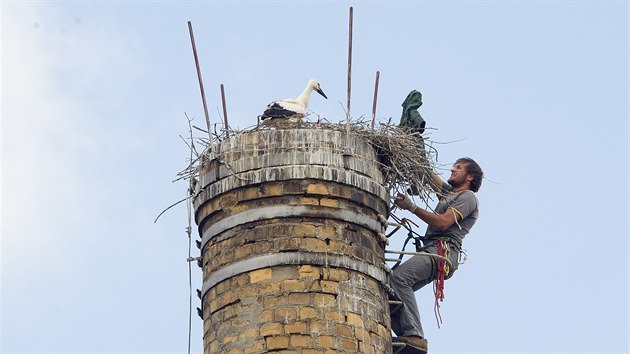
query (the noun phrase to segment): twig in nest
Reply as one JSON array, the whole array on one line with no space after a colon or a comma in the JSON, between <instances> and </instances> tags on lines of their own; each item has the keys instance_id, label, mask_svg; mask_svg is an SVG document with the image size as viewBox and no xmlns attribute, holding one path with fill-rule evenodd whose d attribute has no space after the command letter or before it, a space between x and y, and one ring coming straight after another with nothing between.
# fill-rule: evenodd
<instances>
[{"instance_id":1,"label":"twig in nest","mask_svg":"<svg viewBox=\"0 0 630 354\"><path fill-rule=\"evenodd\" d=\"M223 160L218 160L219 163L225 165L228 170L232 175L234 177L242 181L246 181L245 182L249 181L249 179L238 176L236 173L235 174L232 168L228 163Z\"/></svg>"}]
</instances>

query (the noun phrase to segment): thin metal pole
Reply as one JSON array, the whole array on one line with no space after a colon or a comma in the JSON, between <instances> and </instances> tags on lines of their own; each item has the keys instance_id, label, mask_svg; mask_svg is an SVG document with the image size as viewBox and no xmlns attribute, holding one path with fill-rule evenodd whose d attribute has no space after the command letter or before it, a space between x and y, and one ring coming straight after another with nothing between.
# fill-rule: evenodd
<instances>
[{"instance_id":1,"label":"thin metal pole","mask_svg":"<svg viewBox=\"0 0 630 354\"><path fill-rule=\"evenodd\" d=\"M443 260L447 262L451 267L453 265L452 264L450 260L446 257L440 255L427 252L417 252L401 251L397 251L385 250L384 253L389 254L409 255L416 256L424 256L431 257ZM398 261L400 260L398 259L389 259L387 260L399 262Z\"/></svg>"},{"instance_id":2,"label":"thin metal pole","mask_svg":"<svg viewBox=\"0 0 630 354\"><path fill-rule=\"evenodd\" d=\"M207 106L206 102L204 89L199 62L196 48L191 21L188 21L188 25L194 57L197 73L201 94L202 100L208 132L210 140L212 140L211 128Z\"/></svg>"},{"instance_id":3,"label":"thin metal pole","mask_svg":"<svg viewBox=\"0 0 630 354\"><path fill-rule=\"evenodd\" d=\"M350 133L350 128L351 92L351 77L352 55L352 39L353 17L353 7L349 7L349 34L348 57L348 78L347 97L347 101L346 124L346 131L348 138Z\"/></svg>"},{"instance_id":4,"label":"thin metal pole","mask_svg":"<svg viewBox=\"0 0 630 354\"><path fill-rule=\"evenodd\" d=\"M224 86L222 83L220 86L222 101L223 110L226 138L229 138L228 123L228 119L226 103L225 97Z\"/></svg>"},{"instance_id":5,"label":"thin metal pole","mask_svg":"<svg viewBox=\"0 0 630 354\"><path fill-rule=\"evenodd\" d=\"M373 103L371 127L374 131L375 123L376 109L377 103L378 87L379 85L380 71L377 71L376 74Z\"/></svg>"}]
</instances>

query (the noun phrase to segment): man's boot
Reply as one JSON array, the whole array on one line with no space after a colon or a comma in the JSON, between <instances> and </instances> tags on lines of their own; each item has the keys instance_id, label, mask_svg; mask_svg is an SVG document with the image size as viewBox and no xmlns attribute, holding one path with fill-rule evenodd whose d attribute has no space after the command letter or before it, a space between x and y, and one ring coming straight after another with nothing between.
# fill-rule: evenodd
<instances>
[{"instance_id":1,"label":"man's boot","mask_svg":"<svg viewBox=\"0 0 630 354\"><path fill-rule=\"evenodd\" d=\"M392 338L393 343L394 342L400 342L405 343L405 344L416 348L422 351L427 352L428 350L428 344L427 340L419 336L399 336Z\"/></svg>"}]
</instances>

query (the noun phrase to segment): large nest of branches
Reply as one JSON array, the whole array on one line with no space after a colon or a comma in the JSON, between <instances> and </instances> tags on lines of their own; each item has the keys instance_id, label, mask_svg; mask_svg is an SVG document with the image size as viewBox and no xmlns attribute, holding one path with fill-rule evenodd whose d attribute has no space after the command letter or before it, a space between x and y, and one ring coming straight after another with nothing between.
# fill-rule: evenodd
<instances>
[{"instance_id":1,"label":"large nest of branches","mask_svg":"<svg viewBox=\"0 0 630 354\"><path fill-rule=\"evenodd\" d=\"M433 191L431 173L434 169L434 162L437 152L432 146L432 142L425 136L415 133L407 132L391 122L377 124L373 129L368 121L351 121L349 127L350 133L364 138L369 141L376 151L379 165L385 179L385 187L393 194L399 193L415 195L426 203L431 199L429 194ZM191 125L191 135L190 139L191 157L189 166L178 174L179 179L190 179L197 176L199 172L202 153L198 153L195 142L203 147L199 150L204 151L216 143L239 134L258 130L273 129L327 129L347 132L347 127L345 123L330 123L320 119L316 122L303 121L299 122L276 122L272 126L260 125L239 131L231 130L213 134L212 141L208 138L192 138L192 127L200 129Z\"/></svg>"},{"instance_id":2,"label":"large nest of branches","mask_svg":"<svg viewBox=\"0 0 630 354\"><path fill-rule=\"evenodd\" d=\"M374 130L368 127L360 123L351 126L351 133L364 137L373 145L377 153L381 170L384 174L386 186L392 194L398 193L418 195L425 202L429 200L429 195L433 190L433 181L431 177L434 166L433 161L437 152L432 146L431 141L417 133L408 132L396 125L390 124L379 124Z\"/></svg>"}]
</instances>

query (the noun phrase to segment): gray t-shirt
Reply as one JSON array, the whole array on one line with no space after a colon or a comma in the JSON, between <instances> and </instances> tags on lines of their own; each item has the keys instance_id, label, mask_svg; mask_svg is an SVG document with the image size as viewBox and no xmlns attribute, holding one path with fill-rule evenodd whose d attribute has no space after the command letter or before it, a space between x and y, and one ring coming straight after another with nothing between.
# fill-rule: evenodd
<instances>
[{"instance_id":1,"label":"gray t-shirt","mask_svg":"<svg viewBox=\"0 0 630 354\"><path fill-rule=\"evenodd\" d=\"M460 215L462 219L450 226L447 230L443 231L438 230L429 225L425 234L428 238L448 235L454 237L460 244L475 223L478 217L478 201L474 192L466 190L455 193L451 192L452 188L449 184L443 183L442 188L442 192L438 194L439 202L434 211L439 214L448 213L456 213Z\"/></svg>"}]
</instances>

